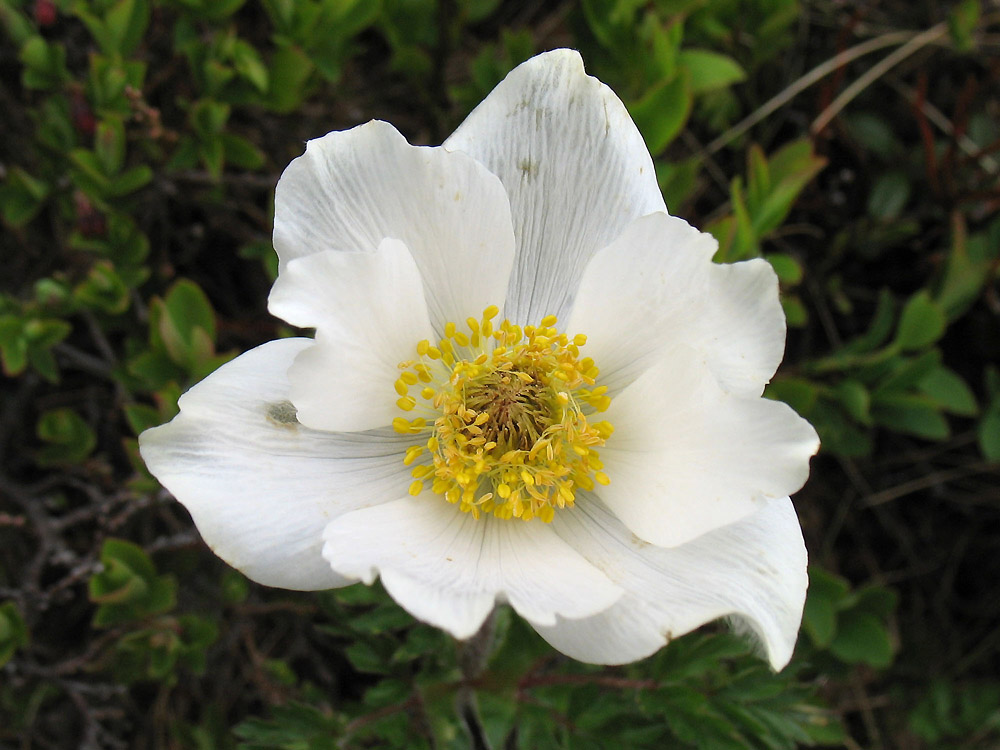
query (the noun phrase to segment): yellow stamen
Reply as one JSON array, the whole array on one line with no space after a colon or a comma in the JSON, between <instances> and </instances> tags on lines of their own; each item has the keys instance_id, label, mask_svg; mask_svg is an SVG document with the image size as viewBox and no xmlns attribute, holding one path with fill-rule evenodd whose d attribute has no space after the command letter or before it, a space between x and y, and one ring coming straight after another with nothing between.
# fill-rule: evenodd
<instances>
[{"instance_id":1,"label":"yellow stamen","mask_svg":"<svg viewBox=\"0 0 1000 750\"><path fill-rule=\"evenodd\" d=\"M500 312L496 305L484 309L481 318L466 318L467 333L449 321L435 348L428 339L416 343L416 360L399 363L401 374L395 385L400 410L426 415L413 419L398 417L392 422L396 433L427 435L406 451L403 459L414 479L408 490L414 496L428 488L476 519L484 512L501 519L553 521L555 510L574 506L578 490L610 482L596 451L614 431L607 421L590 422L590 417L611 405L606 387L594 385L599 371L591 357L580 359L580 348L588 341L583 333L570 337L556 329L557 317L545 316L537 327L493 322ZM409 394L409 387L421 384L418 397ZM414 465L426 452L430 461Z\"/></svg>"}]
</instances>

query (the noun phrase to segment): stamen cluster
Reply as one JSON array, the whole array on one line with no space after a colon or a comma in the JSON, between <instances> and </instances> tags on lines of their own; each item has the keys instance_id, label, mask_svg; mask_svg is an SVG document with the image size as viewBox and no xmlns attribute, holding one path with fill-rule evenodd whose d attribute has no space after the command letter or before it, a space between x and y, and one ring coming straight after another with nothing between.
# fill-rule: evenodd
<instances>
[{"instance_id":1,"label":"stamen cluster","mask_svg":"<svg viewBox=\"0 0 1000 750\"><path fill-rule=\"evenodd\" d=\"M607 421L589 422L588 415L606 410L610 404L606 387L594 385L599 372L591 358L580 358L580 349L587 341L582 333L571 338L555 329L556 316L545 317L538 326L517 326L505 320L494 329L498 308L490 305L479 319L467 318L468 334L449 321L437 346L424 339L416 345L417 359L399 363L401 374L395 384L400 410L422 416L396 418L392 425L398 433L427 435L425 440L408 448L403 463L413 465L410 495L419 495L427 486L478 519L480 513L492 513L497 518L552 521L556 509L574 505L577 490L609 483L596 448L602 446L614 428Z\"/></svg>"}]
</instances>

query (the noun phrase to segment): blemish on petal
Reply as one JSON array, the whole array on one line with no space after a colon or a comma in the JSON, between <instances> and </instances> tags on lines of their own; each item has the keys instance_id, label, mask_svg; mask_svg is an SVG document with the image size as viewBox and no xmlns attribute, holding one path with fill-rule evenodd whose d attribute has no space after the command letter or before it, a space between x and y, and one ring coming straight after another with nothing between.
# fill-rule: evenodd
<instances>
[{"instance_id":1,"label":"blemish on petal","mask_svg":"<svg viewBox=\"0 0 1000 750\"><path fill-rule=\"evenodd\" d=\"M276 425L290 429L296 429L299 424L297 417L297 411L294 405L290 401L286 401L275 402L267 405L267 419Z\"/></svg>"},{"instance_id":2,"label":"blemish on petal","mask_svg":"<svg viewBox=\"0 0 1000 750\"><path fill-rule=\"evenodd\" d=\"M529 158L526 157L519 162L518 166L522 173L525 179L530 179L535 175L536 175L539 169L537 162L533 161Z\"/></svg>"},{"instance_id":3,"label":"blemish on petal","mask_svg":"<svg viewBox=\"0 0 1000 750\"><path fill-rule=\"evenodd\" d=\"M632 533L630 542L633 547L637 549L642 549L646 547L650 546L650 543L640 538Z\"/></svg>"}]
</instances>

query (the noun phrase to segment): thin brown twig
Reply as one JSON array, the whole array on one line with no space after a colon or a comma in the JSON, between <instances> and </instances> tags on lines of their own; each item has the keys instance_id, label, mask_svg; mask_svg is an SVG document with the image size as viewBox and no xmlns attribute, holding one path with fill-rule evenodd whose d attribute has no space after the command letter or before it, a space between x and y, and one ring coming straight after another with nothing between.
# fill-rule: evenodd
<instances>
[{"instance_id":1,"label":"thin brown twig","mask_svg":"<svg viewBox=\"0 0 1000 750\"><path fill-rule=\"evenodd\" d=\"M914 38L914 32L899 31L888 33L874 39L868 40L835 55L806 73L714 140L706 147L705 153L710 155L715 153L787 103L800 93L849 62L883 48L900 44Z\"/></svg>"},{"instance_id":2,"label":"thin brown twig","mask_svg":"<svg viewBox=\"0 0 1000 750\"><path fill-rule=\"evenodd\" d=\"M948 32L948 24L942 22L915 36L867 70L830 103L811 124L810 131L813 135L820 133L829 123L835 117L857 96L865 89L897 65L924 47L944 37Z\"/></svg>"},{"instance_id":3,"label":"thin brown twig","mask_svg":"<svg viewBox=\"0 0 1000 750\"><path fill-rule=\"evenodd\" d=\"M997 470L996 462L982 461L970 465L949 470L938 471L875 493L869 494L864 500L864 504L869 507L879 506L918 491L950 482L988 472Z\"/></svg>"}]
</instances>

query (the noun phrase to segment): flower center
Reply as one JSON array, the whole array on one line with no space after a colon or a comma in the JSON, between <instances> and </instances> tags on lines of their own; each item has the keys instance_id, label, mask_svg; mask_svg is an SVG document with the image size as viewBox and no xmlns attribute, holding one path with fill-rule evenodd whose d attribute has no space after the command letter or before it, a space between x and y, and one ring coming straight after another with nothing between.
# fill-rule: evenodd
<instances>
[{"instance_id":1,"label":"flower center","mask_svg":"<svg viewBox=\"0 0 1000 750\"><path fill-rule=\"evenodd\" d=\"M574 505L576 490L609 483L596 450L614 430L608 421L589 422L587 417L607 409L611 402L603 386L594 387L599 372L592 359L579 357L586 338L582 333L571 338L555 329L556 316L545 317L538 326L519 327L505 320L494 329L498 308L490 305L480 319L467 318L468 334L449 321L437 346L424 339L416 345L417 359L399 363L401 374L395 385L401 410L422 416L396 418L392 425L398 433L426 436L406 451L404 464L413 465L410 495L418 495L430 484L431 490L478 518L481 511L502 518L553 520L555 509Z\"/></svg>"}]
</instances>

